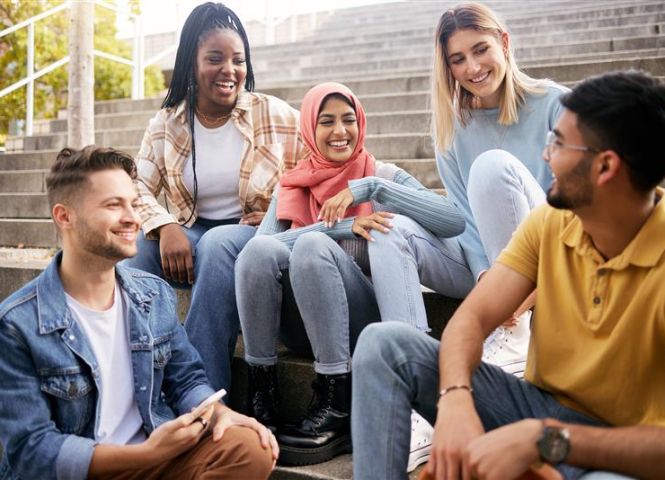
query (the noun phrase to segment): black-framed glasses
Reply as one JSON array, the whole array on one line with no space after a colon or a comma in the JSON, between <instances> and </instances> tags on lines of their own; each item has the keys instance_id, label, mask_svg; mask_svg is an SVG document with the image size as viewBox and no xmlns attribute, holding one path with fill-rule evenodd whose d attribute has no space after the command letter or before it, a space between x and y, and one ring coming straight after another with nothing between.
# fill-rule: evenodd
<instances>
[{"instance_id":1,"label":"black-framed glasses","mask_svg":"<svg viewBox=\"0 0 665 480\"><path fill-rule=\"evenodd\" d=\"M563 148L586 152L597 153L600 151L591 147L579 145L565 144L558 140L557 135L553 131L549 131L546 138L546 142L545 147L548 159L556 148Z\"/></svg>"}]
</instances>

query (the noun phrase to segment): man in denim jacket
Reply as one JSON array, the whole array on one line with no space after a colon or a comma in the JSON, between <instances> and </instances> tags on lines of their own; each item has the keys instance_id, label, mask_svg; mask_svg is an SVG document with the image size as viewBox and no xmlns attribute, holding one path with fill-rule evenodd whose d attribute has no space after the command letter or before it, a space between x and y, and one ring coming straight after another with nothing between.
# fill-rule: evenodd
<instances>
[{"instance_id":1,"label":"man in denim jacket","mask_svg":"<svg viewBox=\"0 0 665 480\"><path fill-rule=\"evenodd\" d=\"M217 478L268 478L278 451L273 435L255 420L237 413L217 402L196 418L189 411L213 393L199 357L177 320L174 294L164 281L144 272L116 265L118 261L136 254L136 235L140 225L134 209L137 199L134 161L122 152L90 146L80 151L62 149L46 181L52 215L64 246L44 272L0 304L0 440L5 448L0 466L0 479L169 478L195 478L207 472Z\"/></svg>"}]
</instances>

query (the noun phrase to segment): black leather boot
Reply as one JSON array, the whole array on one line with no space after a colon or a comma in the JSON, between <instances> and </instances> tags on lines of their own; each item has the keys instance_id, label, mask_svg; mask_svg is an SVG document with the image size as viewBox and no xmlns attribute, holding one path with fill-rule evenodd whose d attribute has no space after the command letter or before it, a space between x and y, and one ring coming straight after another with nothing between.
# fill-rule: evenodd
<instances>
[{"instance_id":1,"label":"black leather boot","mask_svg":"<svg viewBox=\"0 0 665 480\"><path fill-rule=\"evenodd\" d=\"M280 399L277 379L276 366L256 366L248 365L249 377L248 388L249 398L250 414L275 434L279 426L279 403Z\"/></svg>"},{"instance_id":2,"label":"black leather boot","mask_svg":"<svg viewBox=\"0 0 665 480\"><path fill-rule=\"evenodd\" d=\"M307 465L324 462L339 454L351 451L350 420L351 394L351 373L338 375L326 375L318 374L312 385L314 393L306 414L299 424L284 430L277 437L280 448L280 454L279 463L286 465Z\"/></svg>"}]
</instances>

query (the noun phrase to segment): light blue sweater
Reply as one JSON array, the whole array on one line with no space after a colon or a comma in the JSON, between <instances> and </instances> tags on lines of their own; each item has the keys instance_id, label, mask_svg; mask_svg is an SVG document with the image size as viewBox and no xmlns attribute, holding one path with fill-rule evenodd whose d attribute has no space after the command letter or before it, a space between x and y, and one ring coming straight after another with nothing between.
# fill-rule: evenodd
<instances>
[{"instance_id":1,"label":"light blue sweater","mask_svg":"<svg viewBox=\"0 0 665 480\"><path fill-rule=\"evenodd\" d=\"M498 124L499 109L474 110L465 128L457 124L454 140L450 149L444 153L437 151L436 156L438 170L449 197L460 210L466 220L466 229L459 237L467 262L475 278L484 270L488 269L490 264L482 245L466 194L470 168L475 159L485 151L498 148L509 152L523 162L544 190L548 189L551 183L551 170L542 158L547 132L553 129L562 109L559 98L567 89L559 85L548 84L544 95L528 94L524 105L519 110L517 123L507 126Z\"/></svg>"}]
</instances>

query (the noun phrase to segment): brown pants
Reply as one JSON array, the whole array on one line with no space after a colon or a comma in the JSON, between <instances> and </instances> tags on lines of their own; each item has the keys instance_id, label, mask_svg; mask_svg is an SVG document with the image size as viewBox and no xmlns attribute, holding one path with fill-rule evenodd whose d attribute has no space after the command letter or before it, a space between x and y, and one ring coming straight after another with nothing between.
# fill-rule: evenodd
<instances>
[{"instance_id":1,"label":"brown pants","mask_svg":"<svg viewBox=\"0 0 665 480\"><path fill-rule=\"evenodd\" d=\"M233 480L265 480L270 476L272 467L272 454L270 448L263 449L257 433L249 428L239 427L232 427L227 430L221 440L213 443L211 435L206 436L192 449L167 462L153 467L104 477L104 479L137 480L210 480L214 479Z\"/></svg>"}]
</instances>

